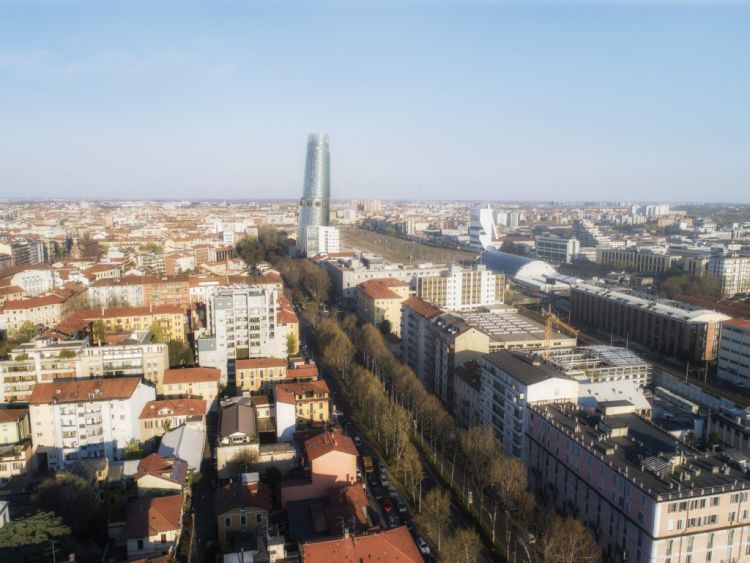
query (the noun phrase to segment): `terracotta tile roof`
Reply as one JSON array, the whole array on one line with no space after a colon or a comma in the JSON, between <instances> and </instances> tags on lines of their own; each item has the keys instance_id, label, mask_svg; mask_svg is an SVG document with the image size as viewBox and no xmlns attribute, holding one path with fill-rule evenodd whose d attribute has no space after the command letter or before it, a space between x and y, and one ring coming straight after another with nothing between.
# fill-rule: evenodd
<instances>
[{"instance_id":1,"label":"terracotta tile roof","mask_svg":"<svg viewBox=\"0 0 750 563\"><path fill-rule=\"evenodd\" d=\"M66 299L61 296L54 294L18 300L7 300L2 308L6 311L11 310L23 310L59 304L63 303Z\"/></svg>"},{"instance_id":2,"label":"terracotta tile roof","mask_svg":"<svg viewBox=\"0 0 750 563\"><path fill-rule=\"evenodd\" d=\"M167 496L150 498L139 498L128 503L127 510L126 537L130 539L144 538L179 529L181 512L182 495Z\"/></svg>"},{"instance_id":3,"label":"terracotta tile roof","mask_svg":"<svg viewBox=\"0 0 750 563\"><path fill-rule=\"evenodd\" d=\"M750 303L735 301L720 300L705 296L677 295L674 300L680 301L708 309L714 310L727 315L741 318L750 319Z\"/></svg>"},{"instance_id":4,"label":"terracotta tile roof","mask_svg":"<svg viewBox=\"0 0 750 563\"><path fill-rule=\"evenodd\" d=\"M140 377L104 377L100 378L65 380L59 380L52 382L36 384L28 404L46 404L54 402L78 402L96 400L129 399L141 381Z\"/></svg>"},{"instance_id":5,"label":"terracotta tile roof","mask_svg":"<svg viewBox=\"0 0 750 563\"><path fill-rule=\"evenodd\" d=\"M336 451L350 454L354 456L358 455L357 451L351 438L345 435L338 430L332 432L326 431L306 440L304 445L308 459L312 460L322 456L332 451Z\"/></svg>"},{"instance_id":6,"label":"terracotta tile roof","mask_svg":"<svg viewBox=\"0 0 750 563\"><path fill-rule=\"evenodd\" d=\"M236 363L236 369L249 369L256 368L279 367L286 367L288 364L287 360L282 358L264 357L260 358L256 358L237 360Z\"/></svg>"},{"instance_id":7,"label":"terracotta tile roof","mask_svg":"<svg viewBox=\"0 0 750 563\"><path fill-rule=\"evenodd\" d=\"M147 475L155 476L181 485L185 484L187 477L187 464L182 460L172 457L164 457L157 453L153 453L140 460L137 471L132 478L136 481Z\"/></svg>"},{"instance_id":8,"label":"terracotta tile roof","mask_svg":"<svg viewBox=\"0 0 750 563\"><path fill-rule=\"evenodd\" d=\"M403 563L422 563L423 559L407 528L403 526L391 530L369 535L364 535L311 542L302 545L301 556L302 563L356 563L364 560L369 563L378 562Z\"/></svg>"},{"instance_id":9,"label":"terracotta tile roof","mask_svg":"<svg viewBox=\"0 0 750 563\"><path fill-rule=\"evenodd\" d=\"M321 393L330 394L330 390L324 380L309 381L294 383L277 383L274 387L274 391L277 402L281 402L289 404L296 404L296 395L305 395L308 393ZM313 399L311 396L311 400L320 400L318 398Z\"/></svg>"},{"instance_id":10,"label":"terracotta tile roof","mask_svg":"<svg viewBox=\"0 0 750 563\"><path fill-rule=\"evenodd\" d=\"M0 423L15 422L17 421L30 411L27 409L0 409Z\"/></svg>"},{"instance_id":11,"label":"terracotta tile roof","mask_svg":"<svg viewBox=\"0 0 750 563\"><path fill-rule=\"evenodd\" d=\"M215 368L201 367L192 367L194 368L170 369L164 371L163 384L174 384L195 382L220 381L220 370Z\"/></svg>"},{"instance_id":12,"label":"terracotta tile roof","mask_svg":"<svg viewBox=\"0 0 750 563\"><path fill-rule=\"evenodd\" d=\"M20 287L12 285L8 285L8 286L0 288L0 296L4 295L8 295L23 294L23 291Z\"/></svg>"},{"instance_id":13,"label":"terracotta tile roof","mask_svg":"<svg viewBox=\"0 0 750 563\"><path fill-rule=\"evenodd\" d=\"M144 419L159 418L169 416L179 416L204 415L206 411L206 401L202 399L169 399L148 401L139 416L139 419ZM163 414L159 414L163 410L169 411Z\"/></svg>"},{"instance_id":14,"label":"terracotta tile roof","mask_svg":"<svg viewBox=\"0 0 750 563\"><path fill-rule=\"evenodd\" d=\"M411 297L402 303L402 307L408 307L415 311L418 314L428 319L431 319L441 314L441 310L418 297Z\"/></svg>"},{"instance_id":15,"label":"terracotta tile roof","mask_svg":"<svg viewBox=\"0 0 750 563\"><path fill-rule=\"evenodd\" d=\"M391 278L381 278L364 281L357 286L359 290L371 297L373 299L403 299L400 295L390 289L392 287L408 287L409 285L402 281Z\"/></svg>"},{"instance_id":16,"label":"terracotta tile roof","mask_svg":"<svg viewBox=\"0 0 750 563\"><path fill-rule=\"evenodd\" d=\"M319 372L317 366L312 364L289 368L287 371L286 378L290 380L299 379L317 379L319 376Z\"/></svg>"},{"instance_id":17,"label":"terracotta tile roof","mask_svg":"<svg viewBox=\"0 0 750 563\"><path fill-rule=\"evenodd\" d=\"M240 479L217 490L215 498L215 512L217 517L226 512L235 508L250 507L256 507L271 511L272 505L270 489L265 483L242 483Z\"/></svg>"}]
</instances>

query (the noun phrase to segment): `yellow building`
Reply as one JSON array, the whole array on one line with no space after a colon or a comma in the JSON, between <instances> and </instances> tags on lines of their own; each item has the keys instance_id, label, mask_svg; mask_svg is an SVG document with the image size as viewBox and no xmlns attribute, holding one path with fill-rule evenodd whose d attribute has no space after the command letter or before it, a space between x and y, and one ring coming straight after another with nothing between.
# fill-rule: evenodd
<instances>
[{"instance_id":1,"label":"yellow building","mask_svg":"<svg viewBox=\"0 0 750 563\"><path fill-rule=\"evenodd\" d=\"M363 322L369 322L378 326L385 320L390 322L391 330L395 335L400 336L401 324L401 303L409 298L410 287L408 283L392 278L379 278L365 281L357 286L357 314Z\"/></svg>"},{"instance_id":2,"label":"yellow building","mask_svg":"<svg viewBox=\"0 0 750 563\"><path fill-rule=\"evenodd\" d=\"M269 486L254 479L254 474L243 474L240 479L221 488L216 492L215 503L215 510L219 534L219 543L224 552L232 552L238 549L243 536L249 533L251 529L264 527L268 525L268 515L272 505Z\"/></svg>"},{"instance_id":3,"label":"yellow building","mask_svg":"<svg viewBox=\"0 0 750 563\"><path fill-rule=\"evenodd\" d=\"M186 315L184 309L173 305L161 305L159 306L123 308L111 308L107 309L79 311L62 320L56 329L66 334L74 334L79 331L89 328L93 333L93 337L95 342L109 334L131 333L137 330L146 331L150 329L153 323L159 323L166 341L173 340L186 341ZM102 323L105 334L99 334L97 323Z\"/></svg>"},{"instance_id":4,"label":"yellow building","mask_svg":"<svg viewBox=\"0 0 750 563\"><path fill-rule=\"evenodd\" d=\"M287 373L287 360L280 358L250 358L252 359L236 360L236 386L238 390L252 394L268 394L275 383L284 381Z\"/></svg>"},{"instance_id":5,"label":"yellow building","mask_svg":"<svg viewBox=\"0 0 750 563\"><path fill-rule=\"evenodd\" d=\"M220 370L215 368L199 367L194 368L174 369L165 370L162 389L157 389L157 395L162 395L166 398L195 398L205 400L208 410L219 394Z\"/></svg>"},{"instance_id":6,"label":"yellow building","mask_svg":"<svg viewBox=\"0 0 750 563\"><path fill-rule=\"evenodd\" d=\"M274 389L276 401L277 430L298 424L310 424L321 425L329 421L330 409L330 391L324 379L310 382L281 384L277 384Z\"/></svg>"}]
</instances>

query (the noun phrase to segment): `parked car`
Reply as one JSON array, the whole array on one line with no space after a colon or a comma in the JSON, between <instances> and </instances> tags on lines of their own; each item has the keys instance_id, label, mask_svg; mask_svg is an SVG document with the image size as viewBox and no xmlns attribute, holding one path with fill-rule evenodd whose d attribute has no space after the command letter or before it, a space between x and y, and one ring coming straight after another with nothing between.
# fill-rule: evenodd
<instances>
[{"instance_id":1,"label":"parked car","mask_svg":"<svg viewBox=\"0 0 750 563\"><path fill-rule=\"evenodd\" d=\"M368 481L372 487L377 487L378 485L378 479L373 472L368 475Z\"/></svg>"},{"instance_id":2,"label":"parked car","mask_svg":"<svg viewBox=\"0 0 750 563\"><path fill-rule=\"evenodd\" d=\"M384 511L389 514L393 511L394 507L391 501L387 498L385 499L384 499L382 504L383 506Z\"/></svg>"},{"instance_id":3,"label":"parked car","mask_svg":"<svg viewBox=\"0 0 750 563\"><path fill-rule=\"evenodd\" d=\"M380 524L381 518L379 512L371 507L368 506L368 514L371 521L374 526L378 526Z\"/></svg>"},{"instance_id":4,"label":"parked car","mask_svg":"<svg viewBox=\"0 0 750 563\"><path fill-rule=\"evenodd\" d=\"M400 513L404 513L407 511L407 507L405 502L402 497L401 499L400 497L396 499L396 506L397 508Z\"/></svg>"},{"instance_id":5,"label":"parked car","mask_svg":"<svg viewBox=\"0 0 750 563\"><path fill-rule=\"evenodd\" d=\"M430 554L430 550L429 546L426 541L423 537L420 536L415 539L415 542L420 552L424 555L428 555Z\"/></svg>"},{"instance_id":6,"label":"parked car","mask_svg":"<svg viewBox=\"0 0 750 563\"><path fill-rule=\"evenodd\" d=\"M400 524L399 518L394 514L389 514L387 517L388 524L390 528L395 528L399 526Z\"/></svg>"},{"instance_id":7,"label":"parked car","mask_svg":"<svg viewBox=\"0 0 750 563\"><path fill-rule=\"evenodd\" d=\"M397 499L399 495L397 489L394 487L387 487L387 492L390 497L394 499Z\"/></svg>"},{"instance_id":8,"label":"parked car","mask_svg":"<svg viewBox=\"0 0 750 563\"><path fill-rule=\"evenodd\" d=\"M389 481L386 475L385 476L384 474L380 476L380 485L387 489L389 486Z\"/></svg>"},{"instance_id":9,"label":"parked car","mask_svg":"<svg viewBox=\"0 0 750 563\"><path fill-rule=\"evenodd\" d=\"M361 438L357 435L356 434L353 438L353 441L355 445L358 449L361 448L362 444L362 442Z\"/></svg>"},{"instance_id":10,"label":"parked car","mask_svg":"<svg viewBox=\"0 0 750 563\"><path fill-rule=\"evenodd\" d=\"M358 480L361 480L362 478L362 473L361 469L357 468L356 471L356 475Z\"/></svg>"},{"instance_id":11,"label":"parked car","mask_svg":"<svg viewBox=\"0 0 750 563\"><path fill-rule=\"evenodd\" d=\"M374 486L375 487L372 487L374 496L377 500L381 500L385 497L383 489L378 486Z\"/></svg>"},{"instance_id":12,"label":"parked car","mask_svg":"<svg viewBox=\"0 0 750 563\"><path fill-rule=\"evenodd\" d=\"M379 460L377 462L377 466L380 472L383 473L385 472L386 466L384 462L385 461Z\"/></svg>"}]
</instances>

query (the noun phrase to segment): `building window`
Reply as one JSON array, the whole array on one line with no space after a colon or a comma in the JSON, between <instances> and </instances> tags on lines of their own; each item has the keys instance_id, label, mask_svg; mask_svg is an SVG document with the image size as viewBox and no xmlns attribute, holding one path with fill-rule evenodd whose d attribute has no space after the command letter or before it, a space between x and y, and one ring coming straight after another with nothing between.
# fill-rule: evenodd
<instances>
[{"instance_id":1,"label":"building window","mask_svg":"<svg viewBox=\"0 0 750 563\"><path fill-rule=\"evenodd\" d=\"M225 517L224 520L225 527L230 527L231 525L231 517Z\"/></svg>"},{"instance_id":2,"label":"building window","mask_svg":"<svg viewBox=\"0 0 750 563\"><path fill-rule=\"evenodd\" d=\"M160 540L162 544L167 542L167 538L166 534L161 534Z\"/></svg>"},{"instance_id":3,"label":"building window","mask_svg":"<svg viewBox=\"0 0 750 563\"><path fill-rule=\"evenodd\" d=\"M263 522L263 517L262 513L256 513L256 523L259 524Z\"/></svg>"},{"instance_id":4,"label":"building window","mask_svg":"<svg viewBox=\"0 0 750 563\"><path fill-rule=\"evenodd\" d=\"M137 541L138 550L142 550L144 546L142 538Z\"/></svg>"}]
</instances>

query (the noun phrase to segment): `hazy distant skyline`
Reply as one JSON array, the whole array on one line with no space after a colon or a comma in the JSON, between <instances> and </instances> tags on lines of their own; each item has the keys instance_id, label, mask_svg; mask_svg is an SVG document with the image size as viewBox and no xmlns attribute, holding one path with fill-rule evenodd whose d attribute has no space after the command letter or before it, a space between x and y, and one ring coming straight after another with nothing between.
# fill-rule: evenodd
<instances>
[{"instance_id":1,"label":"hazy distant skyline","mask_svg":"<svg viewBox=\"0 0 750 563\"><path fill-rule=\"evenodd\" d=\"M167 199L300 198L302 191L307 135L314 132L330 135L332 198L638 201L750 201L750 2L606 1L417 0L369 2L245 2L137 1L85 2L0 0L0 197Z\"/></svg>"}]
</instances>

